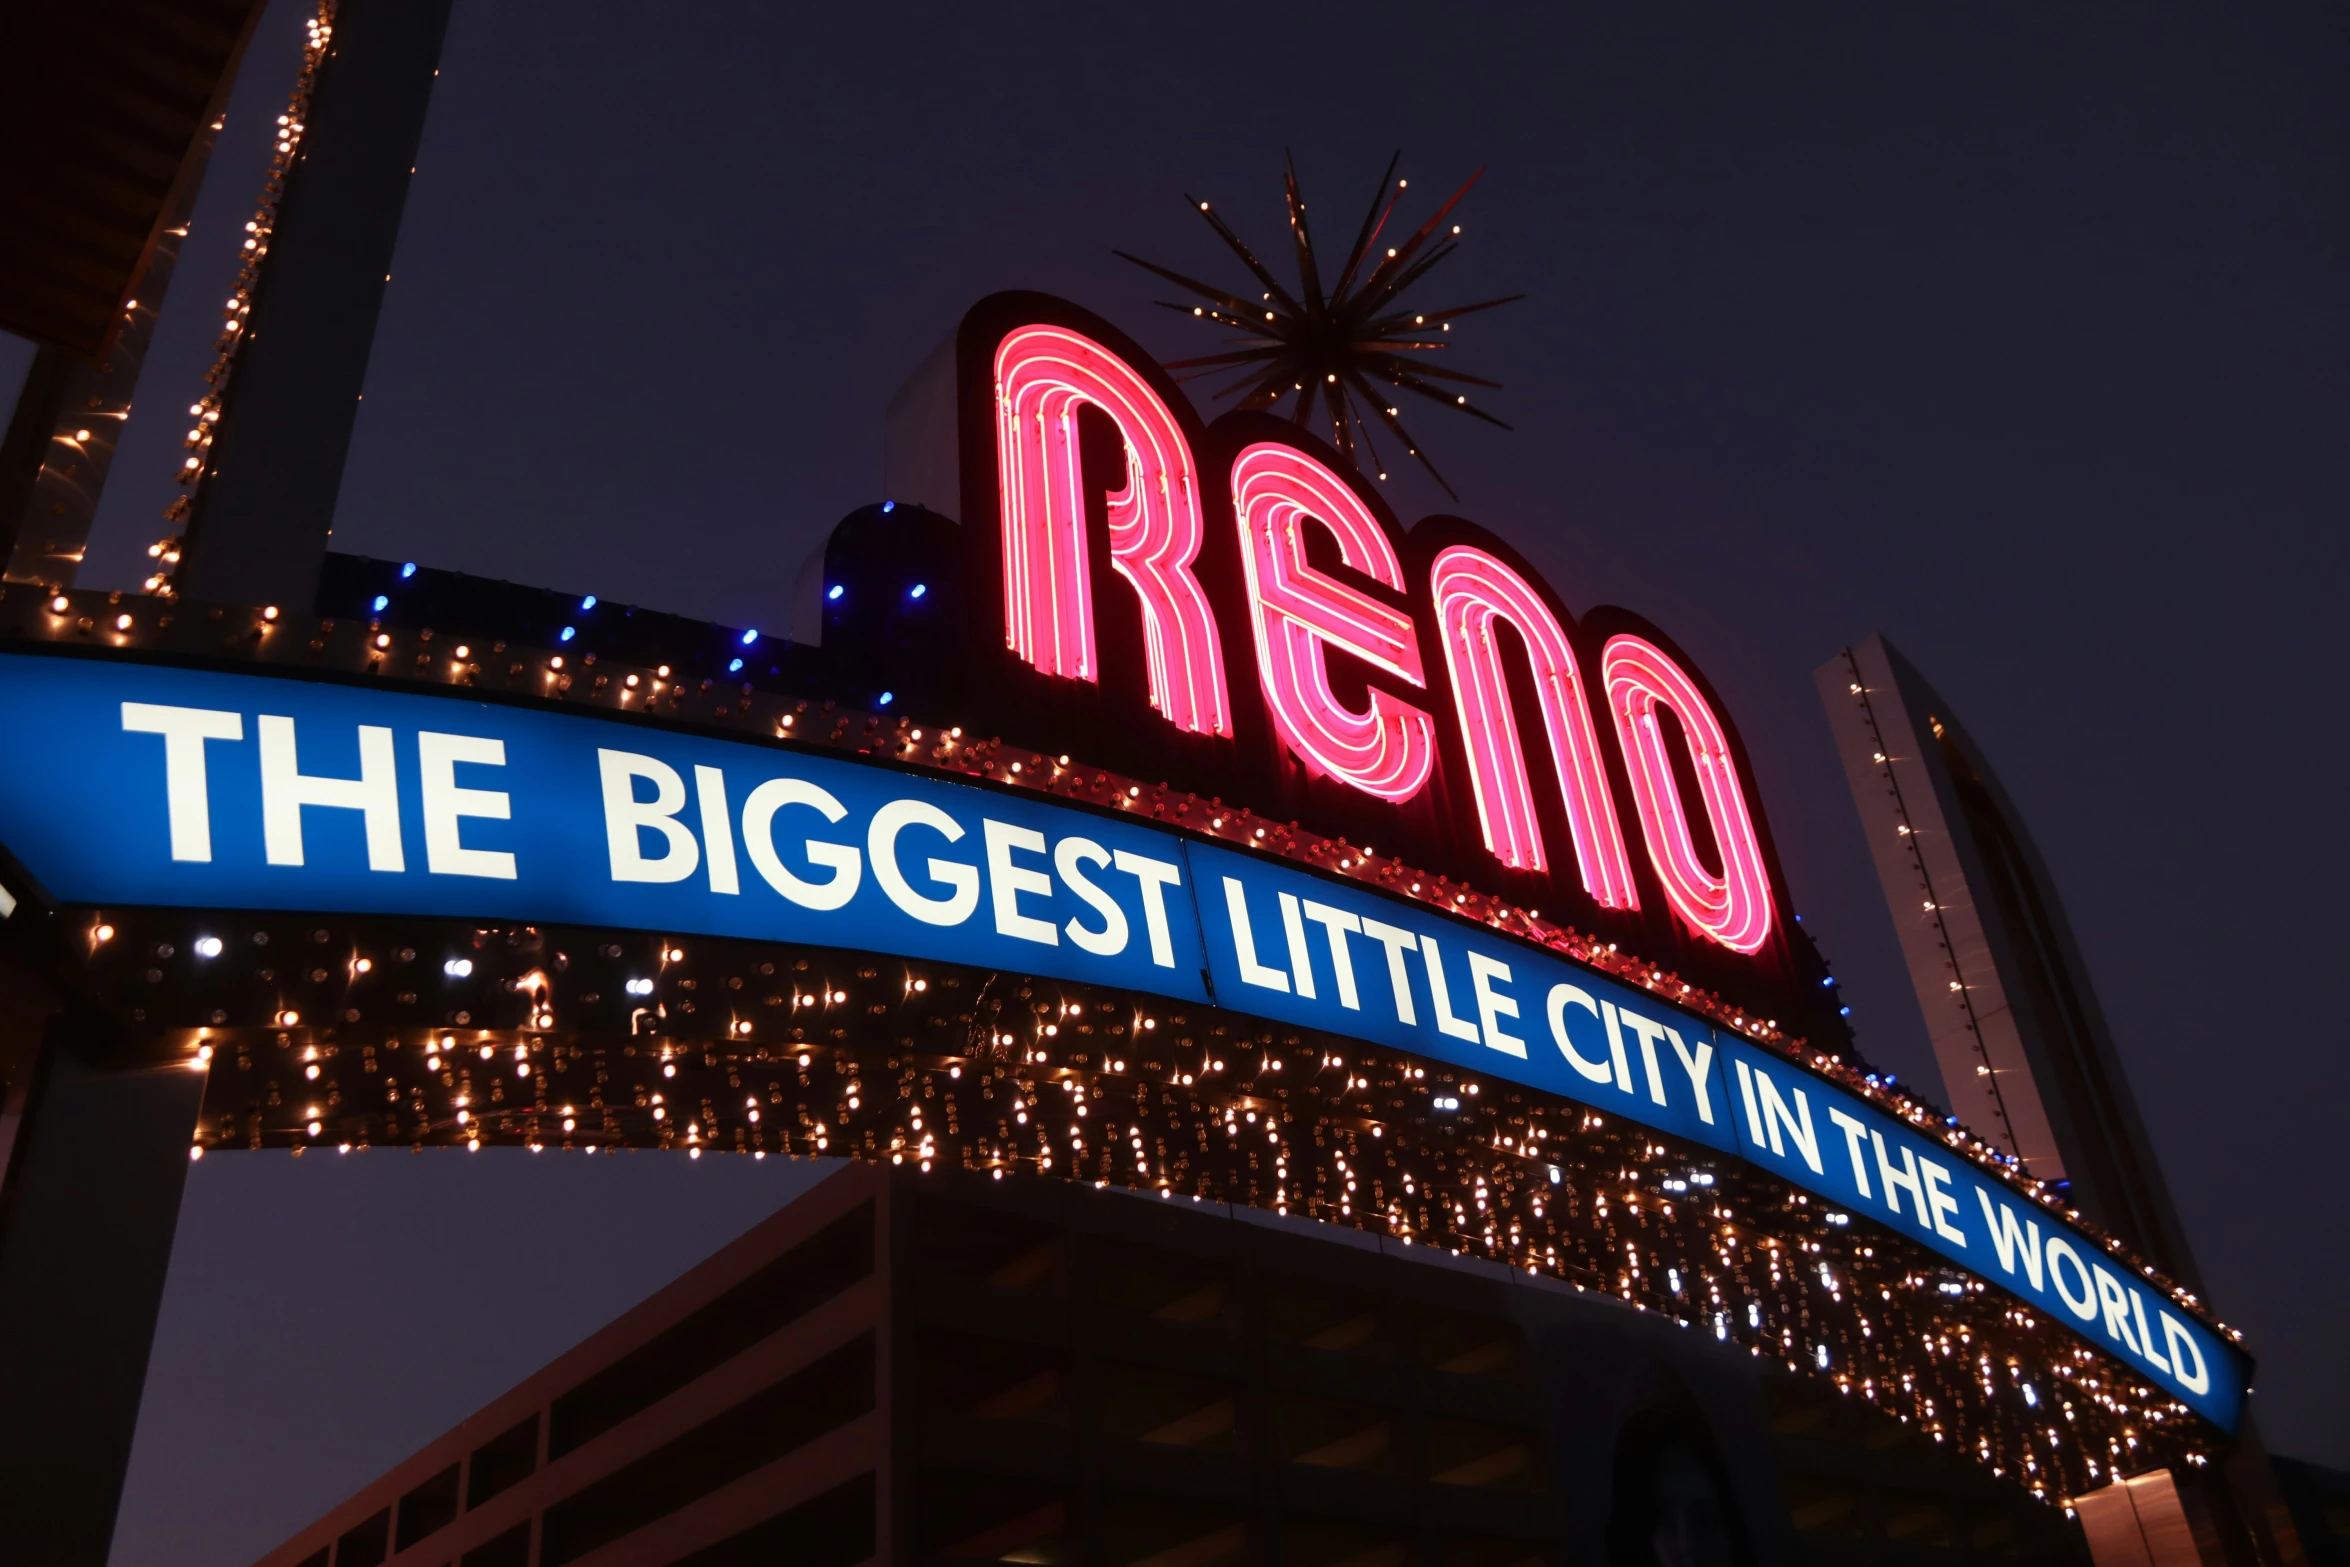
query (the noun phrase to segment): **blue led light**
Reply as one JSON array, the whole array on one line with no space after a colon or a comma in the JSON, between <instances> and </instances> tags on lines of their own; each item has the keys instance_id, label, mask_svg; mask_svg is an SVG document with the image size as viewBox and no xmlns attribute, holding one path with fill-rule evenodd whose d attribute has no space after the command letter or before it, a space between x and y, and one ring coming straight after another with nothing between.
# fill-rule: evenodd
<instances>
[{"instance_id":1,"label":"blue led light","mask_svg":"<svg viewBox=\"0 0 2350 1567\"><path fill-rule=\"evenodd\" d=\"M879 705L884 706L891 705L894 700L894 693L889 691L883 691L879 697Z\"/></svg>"},{"instance_id":2,"label":"blue led light","mask_svg":"<svg viewBox=\"0 0 2350 1567\"><path fill-rule=\"evenodd\" d=\"M739 656L730 661L728 668L729 673L739 672L743 667L744 661Z\"/></svg>"},{"instance_id":3,"label":"blue led light","mask_svg":"<svg viewBox=\"0 0 2350 1567\"><path fill-rule=\"evenodd\" d=\"M559 641L568 642L573 639L576 634L576 628L571 626L564 626L560 632Z\"/></svg>"},{"instance_id":4,"label":"blue led light","mask_svg":"<svg viewBox=\"0 0 2350 1567\"><path fill-rule=\"evenodd\" d=\"M909 597L916 599L921 599L926 595L927 589L926 584L918 583L911 587Z\"/></svg>"},{"instance_id":5,"label":"blue led light","mask_svg":"<svg viewBox=\"0 0 2350 1567\"><path fill-rule=\"evenodd\" d=\"M418 568L414 562L403 563L400 574L403 579L411 578Z\"/></svg>"},{"instance_id":6,"label":"blue led light","mask_svg":"<svg viewBox=\"0 0 2350 1567\"><path fill-rule=\"evenodd\" d=\"M884 501L881 505L880 509L883 514L889 514L894 511L895 501Z\"/></svg>"},{"instance_id":7,"label":"blue led light","mask_svg":"<svg viewBox=\"0 0 2350 1567\"><path fill-rule=\"evenodd\" d=\"M826 596L828 600L839 600L845 592L845 587L841 585L833 585L828 590Z\"/></svg>"},{"instance_id":8,"label":"blue led light","mask_svg":"<svg viewBox=\"0 0 2350 1567\"><path fill-rule=\"evenodd\" d=\"M1836 979L1833 975L1824 977L1820 982L1823 988L1833 988L1837 983Z\"/></svg>"},{"instance_id":9,"label":"blue led light","mask_svg":"<svg viewBox=\"0 0 2350 1567\"><path fill-rule=\"evenodd\" d=\"M743 632L740 639L742 645L749 646L756 642L760 634L755 628Z\"/></svg>"},{"instance_id":10,"label":"blue led light","mask_svg":"<svg viewBox=\"0 0 2350 1567\"><path fill-rule=\"evenodd\" d=\"M379 613L388 608L389 598L385 595L378 595L374 599L372 605L373 611Z\"/></svg>"},{"instance_id":11,"label":"blue led light","mask_svg":"<svg viewBox=\"0 0 2350 1567\"><path fill-rule=\"evenodd\" d=\"M579 608L582 613L589 611L596 607L598 600L595 595L590 594L582 598Z\"/></svg>"},{"instance_id":12,"label":"blue led light","mask_svg":"<svg viewBox=\"0 0 2350 1567\"><path fill-rule=\"evenodd\" d=\"M1839 1016L1848 1017L1851 1013L1851 1009L1849 1005L1839 1007Z\"/></svg>"}]
</instances>

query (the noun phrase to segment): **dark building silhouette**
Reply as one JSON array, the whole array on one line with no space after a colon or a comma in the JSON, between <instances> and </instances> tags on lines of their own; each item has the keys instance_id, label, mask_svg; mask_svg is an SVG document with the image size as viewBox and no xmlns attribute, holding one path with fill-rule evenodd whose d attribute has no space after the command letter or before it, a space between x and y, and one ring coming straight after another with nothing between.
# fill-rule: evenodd
<instances>
[{"instance_id":1,"label":"dark building silhouette","mask_svg":"<svg viewBox=\"0 0 2350 1567\"><path fill-rule=\"evenodd\" d=\"M1947 704L1882 636L1872 636L1821 667L1816 676L1932 1039L1951 1107L1967 1125L2001 1141L2041 1179L2069 1183L2071 1202L2172 1276L2201 1289L2197 1271L2089 975L2050 877L2013 804Z\"/></svg>"},{"instance_id":2,"label":"dark building silhouette","mask_svg":"<svg viewBox=\"0 0 2350 1567\"><path fill-rule=\"evenodd\" d=\"M1953 1111L2067 1193L2070 1203L2194 1291L2205 1287L2128 1082L2125 1067L2048 870L1982 751L1915 667L1879 634L1845 650L1815 674L1894 921ZM2182 1473L2156 1468L2074 1499L2100 1567L2317 1560L2328 1471L2273 1465L2248 1414L2235 1451L2210 1470Z\"/></svg>"},{"instance_id":3,"label":"dark building silhouette","mask_svg":"<svg viewBox=\"0 0 2350 1567\"><path fill-rule=\"evenodd\" d=\"M1982 1468L1862 1401L1664 1316L1504 1267L1267 1212L1058 1185L853 1164L398 1466L263 1559L263 1567L502 1567L1009 1562L1194 1567L1230 1562L1468 1567L1575 1562L1655 1563L2086 1561L2078 1528Z\"/></svg>"}]
</instances>

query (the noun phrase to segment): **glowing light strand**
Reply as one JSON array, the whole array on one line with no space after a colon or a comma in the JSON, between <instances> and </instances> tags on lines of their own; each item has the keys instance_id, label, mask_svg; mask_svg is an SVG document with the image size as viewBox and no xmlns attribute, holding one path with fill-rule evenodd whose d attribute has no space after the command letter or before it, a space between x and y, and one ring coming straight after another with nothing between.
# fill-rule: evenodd
<instances>
[{"instance_id":1,"label":"glowing light strand","mask_svg":"<svg viewBox=\"0 0 2350 1567\"><path fill-rule=\"evenodd\" d=\"M253 295L274 234L277 211L308 127L309 108L319 69L331 47L337 0L322 0L306 20L302 58L284 113L279 116L270 164L253 217L247 222L233 291L223 306L224 316L213 362L204 373L207 389L188 410L194 424L182 443L186 454L174 479L187 492L175 497L163 513L167 521L184 527L191 514L193 490L210 472L209 460L231 375L244 342ZM181 558L182 535L177 531L150 545L147 553L158 569L142 584L145 592L166 598L173 595L172 578Z\"/></svg>"}]
</instances>

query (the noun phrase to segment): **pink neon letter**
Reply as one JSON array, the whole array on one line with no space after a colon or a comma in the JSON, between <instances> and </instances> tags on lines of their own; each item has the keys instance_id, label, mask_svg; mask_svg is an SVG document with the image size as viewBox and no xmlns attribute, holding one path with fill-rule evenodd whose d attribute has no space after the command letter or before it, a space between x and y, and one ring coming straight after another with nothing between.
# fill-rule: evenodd
<instances>
[{"instance_id":1,"label":"pink neon letter","mask_svg":"<svg viewBox=\"0 0 2350 1567\"><path fill-rule=\"evenodd\" d=\"M1098 682L1085 530L1085 493L1078 448L1078 412L1089 404L1111 417L1125 443L1126 485L1107 499L1111 562L1141 599L1151 705L1182 730L1227 736L1234 734L1213 611L1191 568L1205 535L1194 461L1175 418L1144 380L1110 351L1073 331L1037 325L1007 334L995 357L1007 646L1046 674Z\"/></svg>"},{"instance_id":2,"label":"pink neon letter","mask_svg":"<svg viewBox=\"0 0 2350 1567\"><path fill-rule=\"evenodd\" d=\"M1514 626L1527 647L1584 888L1602 907L1635 909L1638 900L1577 664L1563 629L1536 591L1512 569L1483 550L1458 545L1438 554L1431 571L1431 587L1486 846L1509 867L1539 871L1547 864L1526 761L1492 628L1498 619Z\"/></svg>"},{"instance_id":3,"label":"pink neon letter","mask_svg":"<svg viewBox=\"0 0 2350 1567\"><path fill-rule=\"evenodd\" d=\"M1347 484L1311 457L1279 443L1259 443L1238 454L1232 476L1262 684L1278 730L1288 747L1315 772L1328 774L1383 800L1403 802L1423 789L1433 765L1433 721L1428 713L1374 689L1368 714L1342 707L1330 687L1324 644L1359 657L1396 676L1424 687L1425 675L1410 616L1308 566L1301 529L1310 520L1327 528L1337 540L1344 563L1386 587L1403 589L1401 566L1382 529Z\"/></svg>"},{"instance_id":4,"label":"pink neon letter","mask_svg":"<svg viewBox=\"0 0 2350 1567\"><path fill-rule=\"evenodd\" d=\"M1761 947L1772 927L1771 900L1759 845L1722 726L1685 672L1655 646L1633 635L1610 638L1602 653L1602 677L1625 756L1651 858L1675 911L1702 934L1735 951L1750 954ZM1681 724L1723 866L1721 876L1705 868L1695 851L1685 807L1656 716L1658 706L1670 708Z\"/></svg>"}]
</instances>

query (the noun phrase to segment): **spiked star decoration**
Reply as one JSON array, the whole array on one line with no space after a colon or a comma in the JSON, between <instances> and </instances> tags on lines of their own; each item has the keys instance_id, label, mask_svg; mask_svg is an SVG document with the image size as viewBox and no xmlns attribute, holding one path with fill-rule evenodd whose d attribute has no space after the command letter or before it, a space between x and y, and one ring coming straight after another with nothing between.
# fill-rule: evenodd
<instances>
[{"instance_id":1,"label":"spiked star decoration","mask_svg":"<svg viewBox=\"0 0 2350 1567\"><path fill-rule=\"evenodd\" d=\"M1118 255L1192 293L1206 304L1158 303L1245 334L1233 351L1169 363L1165 368L1199 377L1230 371L1233 378L1215 394L1247 410L1271 410L1293 396L1290 417L1301 427L1321 426L1335 448L1359 469L1389 477L1371 430L1377 423L1452 496L1454 492L1401 421L1396 392L1407 392L1506 429L1510 426L1470 405L1462 386L1497 387L1497 383L1405 356L1443 353L1453 320L1526 297L1519 295L1426 312L1401 306L1399 297L1457 249L1461 227L1446 220L1484 170L1472 175L1417 231L1381 252L1380 241L1409 183L1395 178L1400 152L1390 164L1334 283L1325 289L1293 161L1285 173L1286 198L1299 276L1296 294L1284 287L1205 201L1187 198L1264 288L1258 303L1120 251Z\"/></svg>"}]
</instances>

